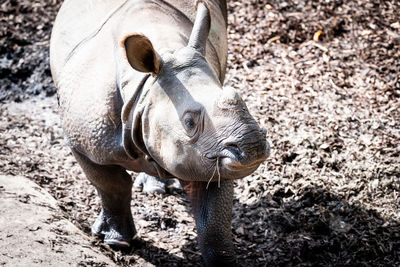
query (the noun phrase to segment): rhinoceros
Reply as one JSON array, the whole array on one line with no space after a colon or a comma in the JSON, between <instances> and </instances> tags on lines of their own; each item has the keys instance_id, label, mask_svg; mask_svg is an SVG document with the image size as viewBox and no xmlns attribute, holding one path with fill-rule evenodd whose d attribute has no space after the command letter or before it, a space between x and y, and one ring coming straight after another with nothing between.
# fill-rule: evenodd
<instances>
[{"instance_id":1,"label":"rhinoceros","mask_svg":"<svg viewBox=\"0 0 400 267\"><path fill-rule=\"evenodd\" d=\"M92 233L104 236L105 243L117 248L129 247L136 232L130 205L131 199L132 177L126 170L146 173L145 177L157 180L178 178L191 201L197 229L199 247L206 265L232 264L236 262L231 230L233 191L233 180L252 174L269 154L269 145L266 139L266 131L260 128L237 92L233 88L223 86L227 62L227 12L226 1L213 0L193 2L182 0L111 0L93 1L66 0L58 13L52 33L50 49L51 70L58 93L61 119L67 142L87 177L96 188L101 200L102 209L99 216L92 226Z\"/></svg>"}]
</instances>

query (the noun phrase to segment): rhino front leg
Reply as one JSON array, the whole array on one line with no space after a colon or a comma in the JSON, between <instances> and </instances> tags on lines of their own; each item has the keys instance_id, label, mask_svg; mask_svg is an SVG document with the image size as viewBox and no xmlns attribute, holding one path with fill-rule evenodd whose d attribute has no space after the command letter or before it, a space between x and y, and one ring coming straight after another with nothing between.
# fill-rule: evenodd
<instances>
[{"instance_id":1,"label":"rhino front leg","mask_svg":"<svg viewBox=\"0 0 400 267\"><path fill-rule=\"evenodd\" d=\"M233 190L233 181L222 181L219 188L217 182L210 183L208 187L206 182L189 182L181 181L181 182L191 201L197 228L199 245L202 255L207 266L236 266L236 260L232 238L231 224L232 216Z\"/></svg>"},{"instance_id":2,"label":"rhino front leg","mask_svg":"<svg viewBox=\"0 0 400 267\"><path fill-rule=\"evenodd\" d=\"M96 188L101 199L102 209L99 216L96 220L92 227L92 233L96 235L100 235L104 236L104 242L115 248L121 249L129 247L132 239L137 233L133 220L130 207L132 180L130 175L122 167L114 165L110 166L99 165L94 163L89 159L80 153L73 150L73 154L82 168L88 178Z\"/></svg>"}]
</instances>

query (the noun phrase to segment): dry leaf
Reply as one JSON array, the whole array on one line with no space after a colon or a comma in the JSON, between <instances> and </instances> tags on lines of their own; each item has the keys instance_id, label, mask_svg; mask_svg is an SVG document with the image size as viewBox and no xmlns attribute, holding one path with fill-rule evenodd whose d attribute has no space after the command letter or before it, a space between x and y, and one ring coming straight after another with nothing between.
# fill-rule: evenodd
<instances>
[{"instance_id":1,"label":"dry leaf","mask_svg":"<svg viewBox=\"0 0 400 267\"><path fill-rule=\"evenodd\" d=\"M318 42L321 35L322 35L323 31L322 30L318 30L318 31L314 33L313 38L314 41Z\"/></svg>"}]
</instances>

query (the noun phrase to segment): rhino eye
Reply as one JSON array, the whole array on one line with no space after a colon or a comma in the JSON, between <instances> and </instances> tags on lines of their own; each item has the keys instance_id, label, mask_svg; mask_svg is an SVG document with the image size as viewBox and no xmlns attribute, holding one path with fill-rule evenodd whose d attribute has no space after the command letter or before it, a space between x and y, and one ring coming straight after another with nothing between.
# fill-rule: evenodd
<instances>
[{"instance_id":1,"label":"rhino eye","mask_svg":"<svg viewBox=\"0 0 400 267\"><path fill-rule=\"evenodd\" d=\"M183 124L188 136L192 137L196 134L198 126L199 118L199 114L196 112L186 112L183 117Z\"/></svg>"},{"instance_id":2,"label":"rhino eye","mask_svg":"<svg viewBox=\"0 0 400 267\"><path fill-rule=\"evenodd\" d=\"M193 119L194 118L189 117L191 118L186 118L185 121L185 125L188 130L189 128L189 130L194 128L195 127L195 123Z\"/></svg>"}]
</instances>

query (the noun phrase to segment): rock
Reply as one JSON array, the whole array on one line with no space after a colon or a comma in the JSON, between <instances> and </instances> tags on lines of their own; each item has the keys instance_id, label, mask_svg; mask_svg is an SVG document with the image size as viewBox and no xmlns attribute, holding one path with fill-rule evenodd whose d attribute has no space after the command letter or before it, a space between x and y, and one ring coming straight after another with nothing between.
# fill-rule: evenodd
<instances>
[{"instance_id":1,"label":"rock","mask_svg":"<svg viewBox=\"0 0 400 267\"><path fill-rule=\"evenodd\" d=\"M98 248L91 246L90 238L64 217L62 211L58 208L56 200L42 188L26 178L17 176L0 176L0 254L0 265L9 266L53 266L57 265L68 266L86 265L97 266L114 266L114 262L102 254Z\"/></svg>"}]
</instances>

